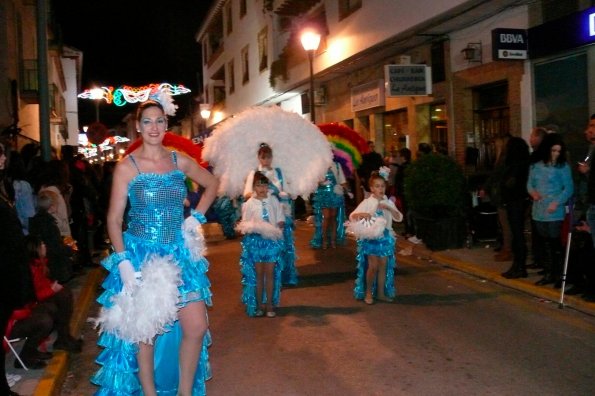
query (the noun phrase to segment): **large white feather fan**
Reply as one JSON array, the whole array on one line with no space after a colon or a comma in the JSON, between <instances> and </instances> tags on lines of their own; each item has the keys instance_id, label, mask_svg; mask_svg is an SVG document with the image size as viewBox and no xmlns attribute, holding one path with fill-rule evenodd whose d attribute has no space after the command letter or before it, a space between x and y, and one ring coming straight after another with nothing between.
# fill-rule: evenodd
<instances>
[{"instance_id":1,"label":"large white feather fan","mask_svg":"<svg viewBox=\"0 0 595 396\"><path fill-rule=\"evenodd\" d=\"M214 167L214 173L220 180L220 194L235 197L243 193L245 180L250 172L258 167L257 153L261 143L267 143L273 151L273 167L281 168L284 178L284 190L293 197L300 195L307 196L317 188L318 183L324 176L328 168L332 163L332 153L330 144L318 127L295 113L286 111L277 106L269 107L252 107L225 121L205 140L202 156Z\"/></svg>"}]
</instances>

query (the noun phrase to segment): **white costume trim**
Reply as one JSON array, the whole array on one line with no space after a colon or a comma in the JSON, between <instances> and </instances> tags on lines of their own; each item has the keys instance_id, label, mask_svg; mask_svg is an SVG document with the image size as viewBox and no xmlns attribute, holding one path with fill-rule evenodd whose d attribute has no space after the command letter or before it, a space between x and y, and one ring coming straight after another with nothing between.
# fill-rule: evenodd
<instances>
[{"instance_id":1,"label":"white costume trim","mask_svg":"<svg viewBox=\"0 0 595 396\"><path fill-rule=\"evenodd\" d=\"M93 320L95 327L100 327L100 333L105 331L115 333L121 338L132 343L144 342L152 345L155 335L163 333L168 325L172 323L177 319L179 294L178 286L180 282L180 267L171 261L171 257L163 257L155 256L148 259L142 269L142 279L139 286L134 289L131 293L121 292L112 298L114 305L108 308L102 308L99 317Z\"/></svg>"}]
</instances>

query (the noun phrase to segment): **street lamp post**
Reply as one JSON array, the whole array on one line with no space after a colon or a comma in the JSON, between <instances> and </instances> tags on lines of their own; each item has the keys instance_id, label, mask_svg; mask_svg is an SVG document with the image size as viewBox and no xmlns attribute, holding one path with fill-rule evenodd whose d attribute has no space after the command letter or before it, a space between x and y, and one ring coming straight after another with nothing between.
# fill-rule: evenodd
<instances>
[{"instance_id":1,"label":"street lamp post","mask_svg":"<svg viewBox=\"0 0 595 396\"><path fill-rule=\"evenodd\" d=\"M301 36L301 42L303 47L306 51L308 55L309 65L309 80L310 90L309 95L310 111L311 119L312 123L316 123L315 111L314 94L314 83L313 60L314 54L318 48L321 38L320 34L313 30L308 29L303 32Z\"/></svg>"}]
</instances>

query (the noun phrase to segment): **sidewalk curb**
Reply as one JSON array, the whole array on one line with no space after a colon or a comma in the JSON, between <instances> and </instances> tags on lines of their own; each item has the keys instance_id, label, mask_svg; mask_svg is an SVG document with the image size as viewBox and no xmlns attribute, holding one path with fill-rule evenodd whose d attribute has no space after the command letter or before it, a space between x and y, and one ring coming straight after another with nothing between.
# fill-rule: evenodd
<instances>
[{"instance_id":1,"label":"sidewalk curb","mask_svg":"<svg viewBox=\"0 0 595 396\"><path fill-rule=\"evenodd\" d=\"M412 249L412 256L436 262L440 264L483 279L514 289L541 299L548 300L557 304L559 303L560 293L558 289L545 288L523 280L509 279L504 278L498 273L480 268L475 264L460 260L448 255L447 251L432 252L423 245L417 245L410 242L397 239L397 246L398 250L408 248ZM584 301L579 297L564 295L564 307L568 307L589 315L595 316L595 304ZM408 256L399 256L400 260Z\"/></svg>"},{"instance_id":2,"label":"sidewalk curb","mask_svg":"<svg viewBox=\"0 0 595 396\"><path fill-rule=\"evenodd\" d=\"M75 303L74 310L70 325L72 334L76 337L80 336L81 330L86 321L88 312L94 300L97 288L103 279L105 275L102 268L98 267L89 271L79 293L75 298ZM61 392L61 388L67 374L69 357L67 352L62 351L56 351L51 359L35 389L34 396L58 396Z\"/></svg>"}]
</instances>

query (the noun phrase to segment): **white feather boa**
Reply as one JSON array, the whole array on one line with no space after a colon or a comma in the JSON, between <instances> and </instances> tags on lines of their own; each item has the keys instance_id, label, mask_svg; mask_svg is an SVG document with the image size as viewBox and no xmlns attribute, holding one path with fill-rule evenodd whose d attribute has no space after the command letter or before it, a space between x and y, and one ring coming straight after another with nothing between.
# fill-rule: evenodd
<instances>
[{"instance_id":1,"label":"white feather boa","mask_svg":"<svg viewBox=\"0 0 595 396\"><path fill-rule=\"evenodd\" d=\"M261 143L267 143L273 151L273 167L281 168L284 179L284 190L293 197L300 195L307 196L317 188L319 180L323 178L332 162L332 153L330 144L319 128L296 113L286 111L277 106L255 107L248 109L225 121L215 129L212 135L205 140L202 157L214 167L214 174L220 178L219 194L233 197L243 194L244 184L249 173L258 167L257 153Z\"/></svg>"},{"instance_id":2,"label":"white feather boa","mask_svg":"<svg viewBox=\"0 0 595 396\"><path fill-rule=\"evenodd\" d=\"M382 237L386 226L386 220L382 217L373 217L368 220L364 219L361 219L357 221L347 221L345 224L347 232L353 234L356 238L361 239L377 239Z\"/></svg>"},{"instance_id":3,"label":"white feather boa","mask_svg":"<svg viewBox=\"0 0 595 396\"><path fill-rule=\"evenodd\" d=\"M236 227L236 230L243 234L256 233L267 239L275 240L279 240L283 238L283 233L281 229L267 222L263 221L246 221L242 220Z\"/></svg>"},{"instance_id":4,"label":"white feather boa","mask_svg":"<svg viewBox=\"0 0 595 396\"><path fill-rule=\"evenodd\" d=\"M188 249L193 260L197 261L206 255L206 246L202 226L199 221L192 216L190 216L184 220L182 227L185 246Z\"/></svg>"},{"instance_id":5,"label":"white feather boa","mask_svg":"<svg viewBox=\"0 0 595 396\"><path fill-rule=\"evenodd\" d=\"M109 308L102 308L99 317L93 320L95 327L100 327L100 332L107 331L117 334L121 338L131 343L143 342L152 345L155 335L163 333L166 327L177 319L179 294L178 286L180 282L180 269L172 260L171 256L163 257L155 256L148 259L141 271L142 277L139 285L130 293L121 292L112 298L114 305Z\"/></svg>"}]
</instances>

